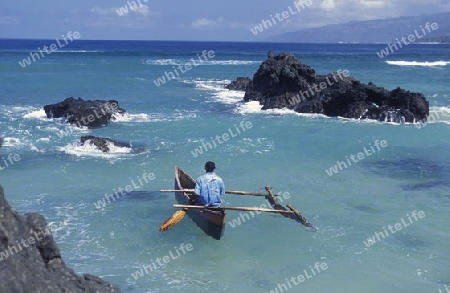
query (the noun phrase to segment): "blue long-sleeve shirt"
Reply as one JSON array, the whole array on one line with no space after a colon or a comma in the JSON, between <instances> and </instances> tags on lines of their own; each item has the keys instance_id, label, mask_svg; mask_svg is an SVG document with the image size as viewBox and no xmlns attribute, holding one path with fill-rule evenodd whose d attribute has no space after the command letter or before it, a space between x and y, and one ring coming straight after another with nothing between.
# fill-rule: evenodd
<instances>
[{"instance_id":1,"label":"blue long-sleeve shirt","mask_svg":"<svg viewBox=\"0 0 450 293\"><path fill-rule=\"evenodd\" d=\"M194 191L199 197L197 201L197 205L210 206L215 206L219 207L221 203L221 197L225 192L225 187L222 179L213 172L209 172L199 177L196 181L196 185Z\"/></svg>"}]
</instances>

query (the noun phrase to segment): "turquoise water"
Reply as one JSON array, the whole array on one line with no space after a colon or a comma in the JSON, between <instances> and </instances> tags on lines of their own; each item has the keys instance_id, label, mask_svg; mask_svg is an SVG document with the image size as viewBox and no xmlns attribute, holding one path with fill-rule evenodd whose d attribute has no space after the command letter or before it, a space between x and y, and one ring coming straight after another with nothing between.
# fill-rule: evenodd
<instances>
[{"instance_id":1,"label":"turquoise water","mask_svg":"<svg viewBox=\"0 0 450 293\"><path fill-rule=\"evenodd\" d=\"M450 282L448 245L449 241L450 152L449 147L450 98L448 94L449 65L427 66L425 62L450 61L449 46L414 45L387 57L393 64L387 63L376 55L383 45L329 45L155 42L109 42L81 41L23 68L18 63L32 51L52 41L2 40L0 48L0 128L5 141L0 158L16 154L21 158L0 172L0 178L10 204L21 213L36 211L46 216L66 262L77 272L99 275L128 292L173 292L180 289L186 292L287 292L437 292ZM242 103L243 93L225 91L222 86L238 76L252 76L269 50L294 52L297 57L321 74L346 69L358 79L391 89L400 86L409 90L423 92L430 102L433 121L421 127L323 117L319 115L298 115L287 110L261 111L255 103ZM285 203L292 203L319 231L311 232L293 221L271 214L257 214L235 227L227 224L224 239L217 241L207 236L187 217L170 231L162 233L157 229L173 212L174 195L158 191L173 188L174 166L179 166L195 177L202 174L204 161L216 161L217 172L224 180L227 189L263 192L265 186L271 186L274 192L290 193ZM116 99L130 114L119 117L107 127L91 130L68 127L60 119L46 119L42 109L44 105L61 101L70 96L92 99ZM132 143L133 149L115 149L108 156L76 143L86 133ZM205 50L214 50L215 57L159 87L153 81ZM252 127L198 156L191 154L205 141L228 132L241 122L251 122ZM410 215L423 210L425 216L367 248L364 241ZM330 176L325 171L377 142L385 139L387 146ZM134 189L131 193L99 208L94 203L137 180L152 172L156 178ZM244 206L260 206L264 201L260 198L226 194L225 205ZM238 212L228 211L228 221L245 217ZM319 272L313 266L324 262L328 268ZM306 278L296 285L290 278L302 275ZM418 61L421 66L404 65L401 61ZM165 258L167 263L159 265L156 258ZM190 244L191 250L180 250Z\"/></svg>"}]
</instances>

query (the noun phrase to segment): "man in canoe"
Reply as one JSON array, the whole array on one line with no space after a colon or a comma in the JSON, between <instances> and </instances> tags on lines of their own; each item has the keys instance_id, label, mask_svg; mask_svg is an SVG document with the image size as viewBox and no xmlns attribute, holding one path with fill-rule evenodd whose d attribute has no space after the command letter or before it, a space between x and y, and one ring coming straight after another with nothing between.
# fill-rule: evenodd
<instances>
[{"instance_id":1,"label":"man in canoe","mask_svg":"<svg viewBox=\"0 0 450 293\"><path fill-rule=\"evenodd\" d=\"M198 197L196 204L203 206L209 206L220 207L221 202L221 196L225 193L225 189L224 184L222 179L214 173L215 167L215 162L208 161L205 165L206 174L203 175L197 178L195 187L194 192Z\"/></svg>"}]
</instances>

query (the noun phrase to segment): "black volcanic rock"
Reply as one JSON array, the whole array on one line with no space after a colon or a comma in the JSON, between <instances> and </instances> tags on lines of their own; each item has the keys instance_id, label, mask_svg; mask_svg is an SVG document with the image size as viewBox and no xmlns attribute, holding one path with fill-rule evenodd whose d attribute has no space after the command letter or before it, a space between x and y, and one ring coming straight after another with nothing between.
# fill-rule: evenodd
<instances>
[{"instance_id":1,"label":"black volcanic rock","mask_svg":"<svg viewBox=\"0 0 450 293\"><path fill-rule=\"evenodd\" d=\"M259 101L263 109L282 108L286 107L301 113L318 113L330 116L339 116L347 118L364 119L376 119L381 121L398 122L411 122L426 121L429 111L429 104L423 94L410 92L400 88L390 91L371 83L365 84L349 76L348 71L333 72L327 75L319 75L310 67L300 62L292 53L282 53L276 56L272 54L261 64L247 90L244 97L244 101Z\"/></svg>"},{"instance_id":2,"label":"black volcanic rock","mask_svg":"<svg viewBox=\"0 0 450 293\"><path fill-rule=\"evenodd\" d=\"M251 85L252 81L250 78L244 77L238 77L237 79L233 81L224 88L226 88L230 90L239 91L246 91L249 86Z\"/></svg>"},{"instance_id":3,"label":"black volcanic rock","mask_svg":"<svg viewBox=\"0 0 450 293\"><path fill-rule=\"evenodd\" d=\"M131 148L131 145L126 143L118 142L108 138L102 138L89 135L87 136L82 136L80 140L81 141L81 145L83 145L88 141L90 145L93 145L103 152L109 152L110 150L108 144L113 144L114 146Z\"/></svg>"},{"instance_id":4,"label":"black volcanic rock","mask_svg":"<svg viewBox=\"0 0 450 293\"><path fill-rule=\"evenodd\" d=\"M94 128L103 126L108 124L111 119L113 114L118 113L125 113L124 109L120 108L118 102L114 100L84 100L80 98L77 99L70 97L61 102L54 104L44 106L44 109L48 118L59 118L63 117L67 118L67 123L75 124L80 127L85 126Z\"/></svg>"},{"instance_id":5,"label":"black volcanic rock","mask_svg":"<svg viewBox=\"0 0 450 293\"><path fill-rule=\"evenodd\" d=\"M106 293L121 292L121 290L95 276L87 274L80 276L76 275L73 270L65 265L60 252L48 228L45 218L37 213L31 213L21 216L8 204L4 196L4 190L0 185L0 292L4 293L35 292L56 293L69 292L74 293L91 292Z\"/></svg>"}]
</instances>

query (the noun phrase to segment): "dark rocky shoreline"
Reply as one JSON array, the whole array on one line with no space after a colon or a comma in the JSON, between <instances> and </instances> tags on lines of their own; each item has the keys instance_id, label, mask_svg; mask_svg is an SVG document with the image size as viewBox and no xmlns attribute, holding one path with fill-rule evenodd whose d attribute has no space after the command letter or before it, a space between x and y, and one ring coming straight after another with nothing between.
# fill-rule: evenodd
<instances>
[{"instance_id":1,"label":"dark rocky shoreline","mask_svg":"<svg viewBox=\"0 0 450 293\"><path fill-rule=\"evenodd\" d=\"M81 276L76 275L73 270L66 265L62 258L59 248L55 242L44 217L38 213L29 213L21 216L9 205L5 198L3 189L0 185L0 293L29 293L33 292L54 293L70 292L75 293L116 293L122 291L118 288L96 276L85 274Z\"/></svg>"}]
</instances>

